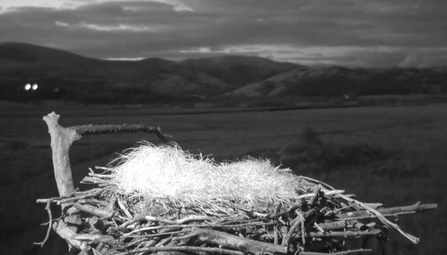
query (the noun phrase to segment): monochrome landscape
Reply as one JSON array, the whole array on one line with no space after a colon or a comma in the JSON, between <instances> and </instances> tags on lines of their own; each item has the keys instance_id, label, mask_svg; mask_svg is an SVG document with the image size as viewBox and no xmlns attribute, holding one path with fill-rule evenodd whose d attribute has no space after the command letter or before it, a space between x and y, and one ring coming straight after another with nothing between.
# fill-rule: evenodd
<instances>
[{"instance_id":1,"label":"monochrome landscape","mask_svg":"<svg viewBox=\"0 0 447 255\"><path fill-rule=\"evenodd\" d=\"M248 157L269 160L274 166L289 168L293 173L325 182L366 203L381 203L386 207L412 205L418 202L438 205L436 210L400 216L398 224L405 231L421 239L417 246L391 229L384 249L387 254L447 254L446 238L447 234L447 71L445 3L433 1L373 1L310 1L306 0L262 1L147 0L135 1L96 0L91 2L75 0L57 1L6 1L0 1L0 191L2 195L0 243L0 254L69 254L66 242L53 231L43 247L32 244L45 239L48 217L45 205L36 203L36 199L58 197L54 173L48 128L42 118L53 111L60 115L59 124L64 127L107 124L138 124L156 126L183 150L217 164L242 161ZM162 145L155 135L144 133L118 133L85 136L73 145L69 153L76 188L83 192L94 187L79 182L96 166L105 166L131 148L146 142ZM374 250L366 254L383 254L378 242L372 240L367 245ZM52 203L53 217L60 217L60 207Z\"/></svg>"}]
</instances>

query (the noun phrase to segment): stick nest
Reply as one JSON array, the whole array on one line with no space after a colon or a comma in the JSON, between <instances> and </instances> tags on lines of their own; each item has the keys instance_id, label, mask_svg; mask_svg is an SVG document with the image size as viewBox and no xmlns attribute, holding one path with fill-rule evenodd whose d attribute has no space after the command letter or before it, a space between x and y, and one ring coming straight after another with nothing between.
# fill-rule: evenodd
<instances>
[{"instance_id":1,"label":"stick nest","mask_svg":"<svg viewBox=\"0 0 447 255\"><path fill-rule=\"evenodd\" d=\"M209 158L188 153L175 146L157 147L147 143L125 152L107 166L98 168L102 173L91 172L82 182L88 184L96 184L100 187L77 193L70 196L38 200L48 204L53 202L70 209L53 226L57 233L60 224L75 225L78 230L68 235L77 248L96 254L147 254L159 252L182 254L198 253L205 254L217 253L237 255L248 254L309 254L316 251L349 253L367 251L363 248L346 252L345 241L350 239L375 237L381 242L386 239L387 229L395 229L416 244L418 239L404 232L393 221L401 213L415 212L421 205L417 204L406 210L391 208L381 208L382 204L369 204L363 203L324 183L307 177L293 175L290 170L273 166L269 161L250 158L241 161L218 164ZM47 207L51 221L51 210Z\"/></svg>"}]
</instances>

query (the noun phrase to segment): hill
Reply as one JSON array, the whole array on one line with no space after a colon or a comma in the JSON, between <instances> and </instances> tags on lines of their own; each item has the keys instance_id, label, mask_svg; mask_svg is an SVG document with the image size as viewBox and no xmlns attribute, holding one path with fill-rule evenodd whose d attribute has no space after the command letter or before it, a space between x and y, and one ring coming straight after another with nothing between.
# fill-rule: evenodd
<instances>
[{"instance_id":1,"label":"hill","mask_svg":"<svg viewBox=\"0 0 447 255\"><path fill-rule=\"evenodd\" d=\"M259 57L247 56L237 56L232 55L228 56L208 57L196 59L188 59L182 62L183 64L196 70L218 78L227 83L240 87L251 83L258 82L298 67L300 65L286 62L278 62L268 59Z\"/></svg>"},{"instance_id":2,"label":"hill","mask_svg":"<svg viewBox=\"0 0 447 255\"><path fill-rule=\"evenodd\" d=\"M289 71L274 76L264 80L246 85L228 93L226 95L254 97L277 96L302 96L306 97L321 96L340 96L344 94L371 95L392 94L431 93L439 93L446 92L447 82L447 68L427 69L406 69L400 68L384 69L348 68L337 66L327 66L325 67L299 67Z\"/></svg>"},{"instance_id":3,"label":"hill","mask_svg":"<svg viewBox=\"0 0 447 255\"><path fill-rule=\"evenodd\" d=\"M50 90L68 90L78 92L82 90L91 90L94 86L97 93L104 93L106 90L133 94L148 93L169 96L188 94L193 95L207 95L218 92L225 92L235 88L215 78L173 61L157 58L150 58L137 61L112 61L89 58L77 55L66 51L22 43L0 43L0 68L1 84L14 87L21 86L27 83L34 83L43 84Z\"/></svg>"},{"instance_id":4,"label":"hill","mask_svg":"<svg viewBox=\"0 0 447 255\"><path fill-rule=\"evenodd\" d=\"M442 93L447 92L447 68L416 69L412 68L371 69L363 68L349 68L337 66L305 66L283 62L277 62L266 58L247 56L219 56L185 60L179 62L158 58L151 58L135 61L113 61L96 59L77 55L67 51L23 43L0 43L0 85L2 89L1 99L24 101L35 99L55 98L86 103L127 104L152 103L166 103L170 104L208 102L229 102L237 105L243 100L250 102L247 97L269 98L330 96L339 97L344 94L373 95L387 94ZM37 83L40 88L35 91L24 91L24 85L28 83Z\"/></svg>"}]
</instances>

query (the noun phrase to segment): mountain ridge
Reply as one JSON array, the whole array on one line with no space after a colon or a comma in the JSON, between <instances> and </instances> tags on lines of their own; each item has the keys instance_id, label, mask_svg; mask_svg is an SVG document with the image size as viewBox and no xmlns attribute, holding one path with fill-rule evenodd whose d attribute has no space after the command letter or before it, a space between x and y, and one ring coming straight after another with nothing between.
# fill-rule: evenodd
<instances>
[{"instance_id":1,"label":"mountain ridge","mask_svg":"<svg viewBox=\"0 0 447 255\"><path fill-rule=\"evenodd\" d=\"M206 95L218 92L226 92L245 84L225 82L225 75L213 75L204 68L201 60L195 60L191 59L184 63L158 58L148 58L133 61L103 60L86 57L62 50L24 43L8 43L0 43L0 74L14 78L18 78L24 74L31 79L37 80L51 77L63 80L69 77L80 80L85 79L93 79L107 83L111 85L124 86L131 84L138 86L149 86L161 93L183 93L187 91L195 94L197 85L203 85L203 87L209 87L211 91L202 90L199 94ZM261 58L251 57L234 56L233 62L251 68L251 72L237 75L248 82L255 82L281 72L286 69L274 66L290 66L290 65ZM257 68L251 65L258 61L269 62L269 69L261 66ZM261 70L261 74L252 76L257 70ZM162 88L165 84L170 90ZM243 63L249 60L251 64Z\"/></svg>"},{"instance_id":2,"label":"mountain ridge","mask_svg":"<svg viewBox=\"0 0 447 255\"><path fill-rule=\"evenodd\" d=\"M260 57L250 56L227 55L175 61L158 58L147 58L133 61L105 60L86 57L67 51L25 43L3 42L0 46L0 82L3 86L4 98L19 96L20 87L27 83L36 82L42 85L41 94L64 90L66 96L77 98L90 98L92 93L97 93L94 102L107 98L107 102L121 102L144 101L149 96L152 101L159 97L180 98L190 97L192 101L198 98L229 97L247 97L328 96L339 96L346 93L367 94L390 94L427 92L433 85L439 86L442 93L447 89L447 67L427 68L351 68L339 66L307 66L286 62L279 62Z\"/></svg>"}]
</instances>

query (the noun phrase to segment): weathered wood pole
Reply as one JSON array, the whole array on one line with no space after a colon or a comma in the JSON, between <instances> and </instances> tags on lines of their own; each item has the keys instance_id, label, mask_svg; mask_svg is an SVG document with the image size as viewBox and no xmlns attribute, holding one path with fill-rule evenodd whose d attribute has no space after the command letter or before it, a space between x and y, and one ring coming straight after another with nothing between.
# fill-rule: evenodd
<instances>
[{"instance_id":1,"label":"weathered wood pole","mask_svg":"<svg viewBox=\"0 0 447 255\"><path fill-rule=\"evenodd\" d=\"M49 133L51 137L52 159L54 171L55 179L57 185L58 191L60 196L70 196L75 190L70 162L69 153L70 148L73 143L81 138L81 135L77 133L75 129L71 128L65 128L59 125L58 121L60 116L54 112L53 112L43 117L43 119L46 123L48 127Z\"/></svg>"}]
</instances>

